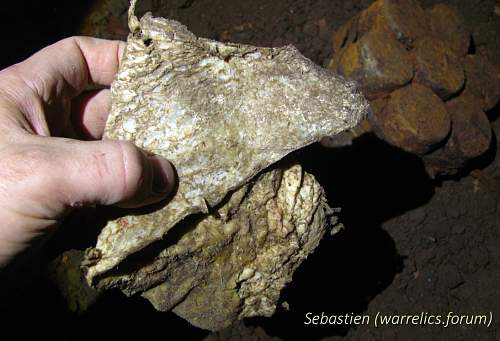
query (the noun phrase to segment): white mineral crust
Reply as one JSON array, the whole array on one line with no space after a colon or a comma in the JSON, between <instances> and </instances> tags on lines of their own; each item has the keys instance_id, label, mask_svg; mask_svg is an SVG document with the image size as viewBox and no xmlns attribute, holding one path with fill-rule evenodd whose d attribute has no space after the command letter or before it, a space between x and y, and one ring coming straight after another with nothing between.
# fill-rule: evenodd
<instances>
[{"instance_id":1,"label":"white mineral crust","mask_svg":"<svg viewBox=\"0 0 500 341\"><path fill-rule=\"evenodd\" d=\"M327 209L321 189L312 176L303 173L299 166L283 166L263 171L293 151L320 140L323 136L331 136L354 127L366 113L367 103L353 84L311 62L291 46L279 48L263 48L246 45L228 44L197 37L176 21L153 17L148 13L139 20L133 14L135 2L133 0L129 15L130 34L120 68L112 87L112 107L105 131L105 138L128 140L147 151L164 156L175 165L180 184L173 198L162 208L146 214L131 215L109 222L99 236L96 247L87 253L87 279L92 285L102 288L118 287L128 294L143 292L161 310L169 309L175 305L179 315L191 302L180 293L208 290L194 285L206 276L214 281L213 264L197 272L189 271L191 278L180 280L183 286L175 293L172 288L172 273L187 268L167 255L176 254L190 264L190 253L208 248L204 243L213 234L240 235L250 228L268 235L287 236L296 235L296 240L283 243L290 251L282 251L280 242L276 244L277 253L302 259L317 246L316 241L306 248L307 240L323 234L314 229L324 230ZM281 288L289 279L296 265L272 272L267 264L274 249L264 250L250 242L240 246L245 254L258 251L251 263L237 263L229 273L242 283L237 292L240 304L233 312L234 318L261 314L270 315ZM301 175L285 176L270 187L260 186L271 194L255 213L237 205L232 213L228 206L232 199L243 205L250 199L241 192L251 180L255 189L263 177L282 172ZM241 221L237 212L258 216L267 215L250 227L235 225ZM189 320L211 330L227 325L227 313L220 322L203 325L201 316ZM276 282L272 296L256 296L255 292L267 292L264 283ZM290 217L307 217L299 220L286 220L284 210L271 205L284 205ZM157 294L162 290L176 297L177 301ZM181 244L183 238L191 238L194 244ZM215 251L210 257L224 257ZM274 266L284 263L278 257ZM207 223L214 219L209 229Z\"/></svg>"}]
</instances>

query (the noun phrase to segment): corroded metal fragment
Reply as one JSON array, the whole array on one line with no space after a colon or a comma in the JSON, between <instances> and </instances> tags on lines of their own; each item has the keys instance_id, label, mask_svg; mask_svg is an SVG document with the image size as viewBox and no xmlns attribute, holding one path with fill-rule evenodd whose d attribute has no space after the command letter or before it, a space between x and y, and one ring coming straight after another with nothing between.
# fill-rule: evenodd
<instances>
[{"instance_id":1,"label":"corroded metal fragment","mask_svg":"<svg viewBox=\"0 0 500 341\"><path fill-rule=\"evenodd\" d=\"M112 107L104 137L131 141L146 151L164 156L175 165L179 180L177 192L164 207L152 212L126 216L109 222L99 235L96 247L87 251L86 276L90 284L101 289L118 288L129 295L139 293L149 299L158 310L172 310L198 326L216 331L243 317L273 314L282 287L290 280L294 270L317 245L324 233L331 214L321 187L311 175L304 173L299 165L275 163L297 149L352 128L364 117L368 104L353 84L316 65L304 57L292 46L277 48L261 48L245 45L227 44L196 37L180 23L146 14L140 21L133 14L134 0L129 15L131 32L118 74L112 85Z\"/></svg>"}]
</instances>

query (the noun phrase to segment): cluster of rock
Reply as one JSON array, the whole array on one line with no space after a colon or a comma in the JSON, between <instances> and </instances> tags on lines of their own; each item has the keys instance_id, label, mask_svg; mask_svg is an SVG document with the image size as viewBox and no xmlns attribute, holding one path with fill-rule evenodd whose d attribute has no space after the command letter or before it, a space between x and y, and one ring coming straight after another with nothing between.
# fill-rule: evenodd
<instances>
[{"instance_id":1,"label":"cluster of rock","mask_svg":"<svg viewBox=\"0 0 500 341\"><path fill-rule=\"evenodd\" d=\"M471 36L458 12L442 3L425 10L414 0L377 0L368 8L360 13L338 29L334 35L333 57L329 62L329 68L350 79L356 80L371 103L373 115L369 118L371 129L382 139L408 152L422 156L431 175L443 173L452 173L485 152L490 147L491 129L485 112L493 108L498 101L500 93L500 82L493 66L487 58L475 54Z\"/></svg>"}]
</instances>

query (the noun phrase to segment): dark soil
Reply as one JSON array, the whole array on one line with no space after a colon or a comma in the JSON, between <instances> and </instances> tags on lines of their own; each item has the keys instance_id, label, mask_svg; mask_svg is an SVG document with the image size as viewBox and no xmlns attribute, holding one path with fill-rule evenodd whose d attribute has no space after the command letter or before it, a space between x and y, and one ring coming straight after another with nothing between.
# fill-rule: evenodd
<instances>
[{"instance_id":1,"label":"dark soil","mask_svg":"<svg viewBox=\"0 0 500 341\"><path fill-rule=\"evenodd\" d=\"M271 318L249 319L246 324L263 328L268 335L287 340L302 339L342 338L362 340L500 340L500 222L499 199L500 160L495 139L489 153L453 179L429 179L419 159L390 146L367 134L354 142L353 146L334 150L315 146L298 155L308 170L316 175L327 191L331 205L342 207L341 220L346 228L337 235L325 238L318 249L298 270L291 285L283 292L281 301L289 303L290 310L281 309ZM331 34L337 27L372 2L368 0L351 1L333 0L265 0L243 1L221 0L170 0L165 7L161 1L144 0L139 10L152 9L154 13L182 21L197 35L211 38L258 45L276 46L292 44L318 64L324 64L331 53ZM188 339L200 339L207 334L172 314L158 313L141 297L127 298L115 292L96 305L86 314L79 317L67 314L52 288L38 285L11 312L11 319L39 320L34 324L43 335L49 335L56 339L82 339L92 337L97 329L114 338L139 336L144 339L160 334L171 337L177 333ZM492 314L493 320L490 327L465 325L444 326L420 325L377 328L373 326L304 326L305 314L369 314L373 319L376 314L441 314L445 316L451 311L460 314ZM461 10L474 33L474 39L478 52L495 58L499 55L500 16L494 14L495 1L448 0ZM101 28L95 28L106 37L123 38L125 13L117 6L114 22L105 17ZM93 232L69 232L65 230L56 238L69 240L67 247L82 246L77 237ZM52 319L74 330L67 335L64 328L47 331L47 322ZM492 120L500 115L498 107L489 114ZM424 5L430 5L438 1L425 0ZM492 60L498 66L500 58Z\"/></svg>"},{"instance_id":2,"label":"dark soil","mask_svg":"<svg viewBox=\"0 0 500 341\"><path fill-rule=\"evenodd\" d=\"M293 44L307 57L319 64L323 63L331 52L330 36L338 25L346 21L371 3L371 0L348 1L314 0L287 0L273 1L265 0L243 1L214 0L208 1L197 0L188 2L184 0L168 1L167 8L158 7L157 13L179 20L185 24L197 35L220 40L251 44L261 46L280 46L288 44ZM147 6L147 0L141 7ZM191 5L182 7L186 3Z\"/></svg>"}]
</instances>

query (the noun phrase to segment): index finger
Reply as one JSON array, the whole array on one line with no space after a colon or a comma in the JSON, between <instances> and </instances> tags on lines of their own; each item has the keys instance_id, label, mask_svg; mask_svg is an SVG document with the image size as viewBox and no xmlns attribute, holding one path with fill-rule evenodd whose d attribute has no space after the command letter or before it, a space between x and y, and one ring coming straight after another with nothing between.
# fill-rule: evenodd
<instances>
[{"instance_id":1,"label":"index finger","mask_svg":"<svg viewBox=\"0 0 500 341\"><path fill-rule=\"evenodd\" d=\"M94 84L105 86L109 86L118 70L119 66L126 45L123 41L96 39L98 38L82 37L75 37L74 42L83 57L88 68L89 81Z\"/></svg>"},{"instance_id":2,"label":"index finger","mask_svg":"<svg viewBox=\"0 0 500 341\"><path fill-rule=\"evenodd\" d=\"M45 101L63 96L74 97L86 89L89 84L93 84L101 86L109 86L118 70L119 65L125 46L124 42L85 37L72 37L60 41L43 49L25 61L15 66L16 71L30 87L38 93Z\"/></svg>"}]
</instances>

